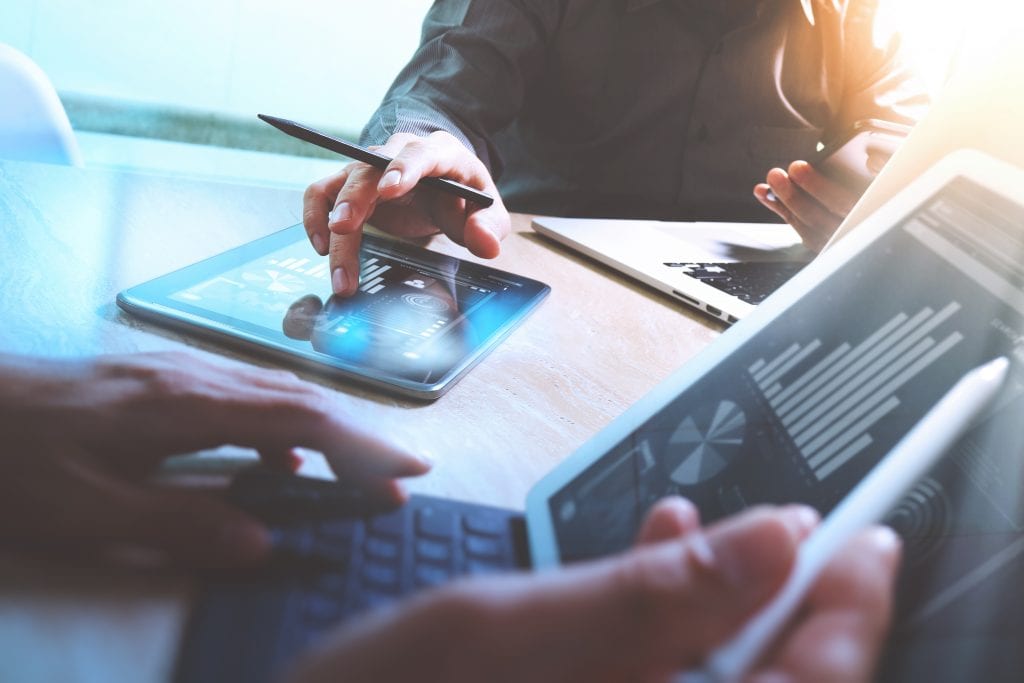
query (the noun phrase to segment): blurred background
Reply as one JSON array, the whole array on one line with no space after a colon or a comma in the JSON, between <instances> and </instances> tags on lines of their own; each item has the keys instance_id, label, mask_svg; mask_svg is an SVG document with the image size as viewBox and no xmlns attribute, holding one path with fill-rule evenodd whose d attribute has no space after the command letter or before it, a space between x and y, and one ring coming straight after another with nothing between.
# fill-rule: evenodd
<instances>
[{"instance_id":1,"label":"blurred background","mask_svg":"<svg viewBox=\"0 0 1024 683\"><path fill-rule=\"evenodd\" d=\"M300 120L354 139L418 43L420 24L431 0L303 0L287 2L264 0L89 0L1 0L0 5L0 40L30 56L52 80L68 113L87 165L127 166L202 176L216 176L300 187L342 165L338 157L286 137L254 118L263 112ZM262 152L225 154L219 150Z\"/></svg>"},{"instance_id":2,"label":"blurred background","mask_svg":"<svg viewBox=\"0 0 1024 683\"><path fill-rule=\"evenodd\" d=\"M353 140L418 41L420 22L431 0L181 0L171 3L148 0L4 0L0 4L0 43L8 43L34 59L53 81L75 129L86 164L151 168L158 171L233 178L299 187L341 165L313 147L294 142L254 119L259 111L304 121ZM881 28L900 30L915 67L937 92L941 87L971 25L997 23L1002 14L1022 11L1010 0L880 0Z\"/></svg>"}]
</instances>

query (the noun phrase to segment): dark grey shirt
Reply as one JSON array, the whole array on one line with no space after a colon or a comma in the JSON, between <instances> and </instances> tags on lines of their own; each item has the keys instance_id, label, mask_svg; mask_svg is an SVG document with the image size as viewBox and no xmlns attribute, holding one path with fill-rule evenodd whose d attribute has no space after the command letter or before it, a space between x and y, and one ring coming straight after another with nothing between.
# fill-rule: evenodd
<instances>
[{"instance_id":1,"label":"dark grey shirt","mask_svg":"<svg viewBox=\"0 0 1024 683\"><path fill-rule=\"evenodd\" d=\"M901 65L897 41L873 36L875 0L812 0L814 25L799 0L436 0L426 17L420 46L361 135L365 144L380 144L395 132L427 133L443 129L457 136L491 167L510 210L558 215L771 220L771 215L752 198L752 188L769 169L812 154L817 143L863 117L913 123L928 103L922 87Z\"/></svg>"}]
</instances>

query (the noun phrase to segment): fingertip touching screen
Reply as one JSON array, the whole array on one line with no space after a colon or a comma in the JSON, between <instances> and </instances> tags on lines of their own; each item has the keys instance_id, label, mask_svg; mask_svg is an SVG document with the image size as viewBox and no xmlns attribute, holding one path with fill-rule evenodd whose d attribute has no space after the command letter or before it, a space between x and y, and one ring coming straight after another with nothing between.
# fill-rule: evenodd
<instances>
[{"instance_id":1,"label":"fingertip touching screen","mask_svg":"<svg viewBox=\"0 0 1024 683\"><path fill-rule=\"evenodd\" d=\"M320 256L310 246L301 225L297 225L121 293L119 303L129 311L154 317L164 322L188 325L199 331L220 333L325 366L347 375L423 398L438 395L506 335L548 293L548 287L537 281L369 234L363 237L359 286L354 296L344 298L332 295L328 258Z\"/></svg>"}]
</instances>

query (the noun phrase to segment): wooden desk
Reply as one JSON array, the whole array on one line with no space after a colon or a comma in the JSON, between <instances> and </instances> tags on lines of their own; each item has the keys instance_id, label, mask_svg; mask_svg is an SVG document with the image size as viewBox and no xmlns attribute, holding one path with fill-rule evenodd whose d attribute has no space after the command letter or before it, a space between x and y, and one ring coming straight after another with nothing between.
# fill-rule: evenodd
<instances>
[{"instance_id":1,"label":"wooden desk","mask_svg":"<svg viewBox=\"0 0 1024 683\"><path fill-rule=\"evenodd\" d=\"M716 336L720 330L680 305L578 257L531 232L527 216L516 216L496 266L548 282L553 293L528 320L445 396L430 405L398 398L356 385L326 379L301 370L299 374L345 394L355 420L401 429L406 440L436 457L434 472L409 484L411 490L522 509L526 492L539 478ZM117 291L301 221L301 194L289 191L134 174L0 161L0 309L5 313L0 331L0 351L62 356L196 347L263 365L269 363L145 324L120 312L113 303ZM189 577L102 572L5 557L0 572L0 669L1 680L165 680L170 672L192 582ZM430 241L430 248L467 258L467 252L440 236Z\"/></svg>"}]
</instances>

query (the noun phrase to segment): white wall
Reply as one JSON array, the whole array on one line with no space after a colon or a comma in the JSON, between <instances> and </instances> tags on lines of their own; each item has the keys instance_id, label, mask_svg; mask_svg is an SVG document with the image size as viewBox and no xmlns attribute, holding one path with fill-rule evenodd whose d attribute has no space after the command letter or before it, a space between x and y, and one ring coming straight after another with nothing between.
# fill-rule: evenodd
<instances>
[{"instance_id":1,"label":"white wall","mask_svg":"<svg viewBox=\"0 0 1024 683\"><path fill-rule=\"evenodd\" d=\"M0 39L27 53L50 75L58 90L193 107L244 115L265 112L349 130L358 130L378 103L385 90L417 44L421 19L431 0L152 0L0 0Z\"/></svg>"}]
</instances>

